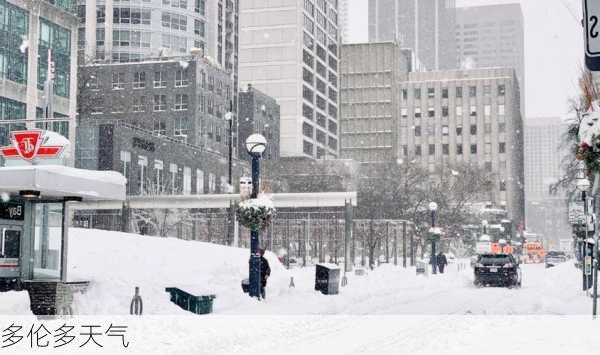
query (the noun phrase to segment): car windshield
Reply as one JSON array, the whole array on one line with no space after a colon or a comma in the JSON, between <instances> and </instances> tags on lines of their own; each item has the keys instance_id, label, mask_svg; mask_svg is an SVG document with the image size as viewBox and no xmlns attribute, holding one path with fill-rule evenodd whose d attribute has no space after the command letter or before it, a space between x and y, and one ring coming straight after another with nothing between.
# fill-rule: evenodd
<instances>
[{"instance_id":1,"label":"car windshield","mask_svg":"<svg viewBox=\"0 0 600 355\"><path fill-rule=\"evenodd\" d=\"M479 263L486 265L490 264L499 265L503 265L512 262L510 256L506 255L481 255L479 259Z\"/></svg>"},{"instance_id":2,"label":"car windshield","mask_svg":"<svg viewBox=\"0 0 600 355\"><path fill-rule=\"evenodd\" d=\"M548 252L547 256L552 256L556 257L565 256L565 253L563 252L552 251Z\"/></svg>"}]
</instances>

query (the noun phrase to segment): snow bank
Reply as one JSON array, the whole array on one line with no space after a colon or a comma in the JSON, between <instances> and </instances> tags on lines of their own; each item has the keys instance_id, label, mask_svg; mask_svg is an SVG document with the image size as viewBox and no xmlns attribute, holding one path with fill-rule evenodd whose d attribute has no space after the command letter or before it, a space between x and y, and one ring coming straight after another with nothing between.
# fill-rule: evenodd
<instances>
[{"instance_id":1,"label":"snow bank","mask_svg":"<svg viewBox=\"0 0 600 355\"><path fill-rule=\"evenodd\" d=\"M29 296L27 291L22 291L18 292L14 291L10 291L1 293L0 310L0 315L4 316L11 315L31 315L30 306L30 301Z\"/></svg>"},{"instance_id":2,"label":"snow bank","mask_svg":"<svg viewBox=\"0 0 600 355\"><path fill-rule=\"evenodd\" d=\"M144 314L190 314L170 302L166 287L179 287L217 296L214 305L215 313L226 307L240 306L257 302L243 293L240 285L241 280L248 277L249 250L193 241L187 241L171 238L162 238L86 229L70 229L69 277L73 280L91 280L90 288L87 293L76 297L75 309L78 314L128 314L135 286L139 286L144 305ZM269 283L269 292L274 295L288 288L289 278L287 271L273 253L268 252L264 254L268 260L273 271Z\"/></svg>"}]
</instances>

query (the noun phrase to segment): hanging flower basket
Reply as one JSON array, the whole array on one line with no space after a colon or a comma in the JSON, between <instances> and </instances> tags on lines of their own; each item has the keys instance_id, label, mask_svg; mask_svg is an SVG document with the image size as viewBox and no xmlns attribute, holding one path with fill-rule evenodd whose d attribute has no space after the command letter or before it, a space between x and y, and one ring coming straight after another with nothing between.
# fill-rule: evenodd
<instances>
[{"instance_id":1,"label":"hanging flower basket","mask_svg":"<svg viewBox=\"0 0 600 355\"><path fill-rule=\"evenodd\" d=\"M254 231L262 231L268 227L276 213L276 211L271 200L262 196L257 197L259 198L246 200L239 203L236 210L237 219L242 226Z\"/></svg>"},{"instance_id":2,"label":"hanging flower basket","mask_svg":"<svg viewBox=\"0 0 600 355\"><path fill-rule=\"evenodd\" d=\"M587 169L589 173L600 173L600 151L595 151L588 143L584 142L577 147L576 154L577 159L584 162ZM600 136L594 136L592 140L592 144L596 145L600 143Z\"/></svg>"}]
</instances>

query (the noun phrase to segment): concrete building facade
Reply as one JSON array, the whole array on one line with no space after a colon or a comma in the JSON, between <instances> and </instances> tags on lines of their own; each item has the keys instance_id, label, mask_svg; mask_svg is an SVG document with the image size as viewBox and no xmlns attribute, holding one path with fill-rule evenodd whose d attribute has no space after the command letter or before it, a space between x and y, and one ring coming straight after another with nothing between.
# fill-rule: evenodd
<instances>
[{"instance_id":1,"label":"concrete building facade","mask_svg":"<svg viewBox=\"0 0 600 355\"><path fill-rule=\"evenodd\" d=\"M502 4L482 6L460 7L456 8L456 41L458 60L462 69L497 67L515 68L521 89L522 110L524 106L525 81L524 46L524 21L520 4L514 4Z\"/></svg>"},{"instance_id":2,"label":"concrete building facade","mask_svg":"<svg viewBox=\"0 0 600 355\"><path fill-rule=\"evenodd\" d=\"M427 70L457 69L454 31L455 25L455 0L369 0L369 42L398 41L402 47L412 49L417 57Z\"/></svg>"},{"instance_id":3,"label":"concrete building facade","mask_svg":"<svg viewBox=\"0 0 600 355\"><path fill-rule=\"evenodd\" d=\"M246 153L245 141L251 135L255 133L263 134L267 141L267 147L263 155L263 159L276 160L280 158L280 146L279 142L280 136L280 108L275 99L261 92L253 87L249 84L246 91L239 92L239 113L240 121L238 129L239 135L238 146L238 150L242 159L251 160L250 155Z\"/></svg>"},{"instance_id":4,"label":"concrete building facade","mask_svg":"<svg viewBox=\"0 0 600 355\"><path fill-rule=\"evenodd\" d=\"M338 44L339 40L338 19L338 0L283 0L275 2L268 0L255 0L240 2L240 84L245 85L249 84L277 100L281 108L281 156L303 156L321 158L338 156L339 149L338 134Z\"/></svg>"},{"instance_id":5,"label":"concrete building facade","mask_svg":"<svg viewBox=\"0 0 600 355\"><path fill-rule=\"evenodd\" d=\"M229 74L200 57L182 57L176 59L149 61L137 63L92 64L81 68L80 79L86 83L80 93L80 121L109 120L122 120L132 125L152 132L157 136L169 136L189 144L227 156L229 125L225 118L232 97L232 83Z\"/></svg>"},{"instance_id":6,"label":"concrete building facade","mask_svg":"<svg viewBox=\"0 0 600 355\"><path fill-rule=\"evenodd\" d=\"M461 163L475 164L494 174L494 186L489 195L489 201L496 206L506 208L516 226L524 220L524 188L523 125L520 108L520 89L514 70L507 68L492 68L494 69L459 70L435 72L414 72L409 74L409 80L400 84L400 157L417 161L433 172L438 165Z\"/></svg>"},{"instance_id":7,"label":"concrete building facade","mask_svg":"<svg viewBox=\"0 0 600 355\"><path fill-rule=\"evenodd\" d=\"M6 144L10 131L27 128L41 128L53 130L75 142L75 126L77 98L77 19L73 1L60 1L0 0L0 121L8 121L0 124L0 143ZM54 79L52 103L52 118L60 120L49 123L34 122L45 117L45 110L47 102L44 89L48 72L49 61L54 64Z\"/></svg>"},{"instance_id":8,"label":"concrete building facade","mask_svg":"<svg viewBox=\"0 0 600 355\"><path fill-rule=\"evenodd\" d=\"M350 44L341 46L341 55L343 59L341 66L341 83L340 158L345 159L353 159L360 162L378 162L398 159L400 98L399 84L407 79L410 66L410 58L406 57L407 52L402 50L397 43L391 42L378 43Z\"/></svg>"},{"instance_id":9,"label":"concrete building facade","mask_svg":"<svg viewBox=\"0 0 600 355\"><path fill-rule=\"evenodd\" d=\"M555 194L550 193L550 187L562 178L566 173L562 167L563 160L568 154L568 148L562 145L568 126L558 117L531 117L526 120L524 137L525 147L525 181L526 213L527 230L540 234L550 243L558 244L559 239L567 238L570 234L570 226L567 219L567 198L564 191L559 191Z\"/></svg>"}]
</instances>

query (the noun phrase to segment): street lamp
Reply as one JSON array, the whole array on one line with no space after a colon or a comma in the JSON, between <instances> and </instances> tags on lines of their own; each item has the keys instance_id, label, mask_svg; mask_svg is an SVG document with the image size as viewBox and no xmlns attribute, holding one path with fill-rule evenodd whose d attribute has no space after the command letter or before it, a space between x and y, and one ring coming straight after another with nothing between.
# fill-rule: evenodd
<instances>
[{"instance_id":1,"label":"street lamp","mask_svg":"<svg viewBox=\"0 0 600 355\"><path fill-rule=\"evenodd\" d=\"M435 235L432 234L435 233L434 227L435 229L435 214L438 208L438 206L436 202L431 202L428 207L431 213L431 225L432 229L431 244L431 252L432 274L437 274L437 261L435 239Z\"/></svg>"},{"instance_id":2,"label":"street lamp","mask_svg":"<svg viewBox=\"0 0 600 355\"><path fill-rule=\"evenodd\" d=\"M267 143L265 137L259 134L252 134L245 141L247 153L252 157L252 189L251 198L257 198L258 194L260 180L260 159L266 148ZM261 267L260 263L259 242L259 231L253 229L251 232L251 237L249 275L249 295L252 297L260 297L261 293L261 277L260 273Z\"/></svg>"},{"instance_id":3,"label":"street lamp","mask_svg":"<svg viewBox=\"0 0 600 355\"><path fill-rule=\"evenodd\" d=\"M588 226L588 213L587 192L590 186L589 179L585 178L584 174L579 174L576 180L576 187L581 193L582 200L584 205L584 225L585 241L581 245L581 260L583 280L583 288L585 292L589 289L588 282L588 278L586 274L585 260L587 255Z\"/></svg>"},{"instance_id":4,"label":"street lamp","mask_svg":"<svg viewBox=\"0 0 600 355\"><path fill-rule=\"evenodd\" d=\"M229 122L228 141L227 139L228 147L228 184L226 193L232 194L234 191L232 179L232 167L233 145L233 101L230 101L230 105L229 110L224 116L225 120ZM233 201L230 201L230 207L228 212L227 235L229 242L234 242L235 238L234 233L235 235L235 213Z\"/></svg>"}]
</instances>

